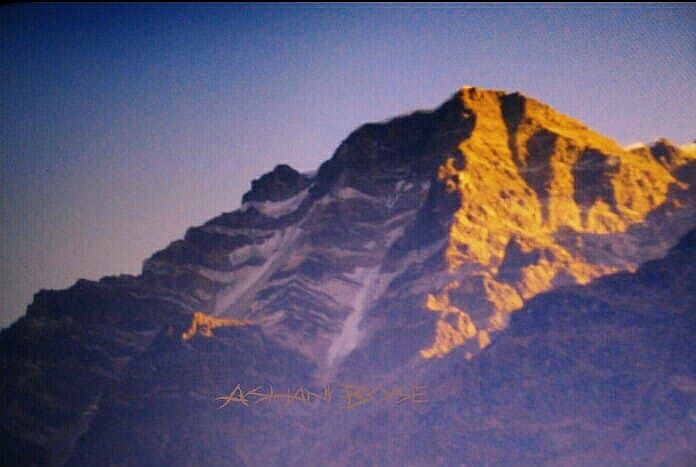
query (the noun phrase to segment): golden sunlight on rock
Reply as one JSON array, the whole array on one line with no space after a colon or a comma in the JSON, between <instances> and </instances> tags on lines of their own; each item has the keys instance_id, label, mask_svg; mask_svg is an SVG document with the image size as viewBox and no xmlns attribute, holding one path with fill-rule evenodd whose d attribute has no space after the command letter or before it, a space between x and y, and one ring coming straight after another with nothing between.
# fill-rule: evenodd
<instances>
[{"instance_id":1,"label":"golden sunlight on rock","mask_svg":"<svg viewBox=\"0 0 696 467\"><path fill-rule=\"evenodd\" d=\"M490 342L490 339L489 334L486 330L483 330L479 331L478 336L479 348L482 349L488 346Z\"/></svg>"},{"instance_id":2,"label":"golden sunlight on rock","mask_svg":"<svg viewBox=\"0 0 696 467\"><path fill-rule=\"evenodd\" d=\"M447 353L451 348L456 347L462 344L468 339L475 337L477 334L477 329L473 321L467 312L451 304L449 293L453 290L458 289L461 285L457 282L451 282L445 286L437 296L429 294L427 299L426 306L429 310L437 313L441 316L437 323L437 327L436 332L439 339L430 348L421 350L421 355L425 358L439 357Z\"/></svg>"},{"instance_id":3,"label":"golden sunlight on rock","mask_svg":"<svg viewBox=\"0 0 696 467\"><path fill-rule=\"evenodd\" d=\"M193 315L192 321L188 329L182 333L182 339L186 341L190 340L194 335L199 334L208 337L212 337L213 333L212 334L213 329L224 327L246 326L252 324L248 320L216 318L205 313L196 311Z\"/></svg>"},{"instance_id":4,"label":"golden sunlight on rock","mask_svg":"<svg viewBox=\"0 0 696 467\"><path fill-rule=\"evenodd\" d=\"M692 157L671 157L668 163L662 164L652 156L624 150L611 140L592 131L582 124L532 99L517 94L462 88L460 95L466 112L474 116L476 125L470 136L459 144L460 155L449 159L439 168L438 179L449 191L459 193L460 203L450 228L445 258L454 281L427 298L426 308L439 314L433 344L420 352L424 358L440 357L478 335L479 348L484 349L490 342L490 333L504 329L509 314L522 306L523 302L558 285L583 284L603 275L635 268L637 262L597 254L587 256L581 246L587 237L609 252L628 243L625 234L631 226L644 222L648 214L664 203L670 188L685 190L689 186L676 180L670 172ZM466 293L459 283L476 275L482 280L470 282L481 291L487 303L476 303L475 292ZM462 318L464 325L452 320L453 313Z\"/></svg>"}]
</instances>

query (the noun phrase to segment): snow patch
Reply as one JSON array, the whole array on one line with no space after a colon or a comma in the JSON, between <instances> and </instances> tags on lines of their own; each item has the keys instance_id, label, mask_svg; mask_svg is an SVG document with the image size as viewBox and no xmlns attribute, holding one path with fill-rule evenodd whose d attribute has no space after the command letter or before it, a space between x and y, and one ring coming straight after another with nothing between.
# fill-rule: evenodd
<instances>
[{"instance_id":1,"label":"snow patch","mask_svg":"<svg viewBox=\"0 0 696 467\"><path fill-rule=\"evenodd\" d=\"M395 192L397 193L401 193L406 192L414 188L414 183L409 181L401 180L395 184Z\"/></svg>"},{"instance_id":2,"label":"snow patch","mask_svg":"<svg viewBox=\"0 0 696 467\"><path fill-rule=\"evenodd\" d=\"M635 142L623 147L624 151L631 151L636 149L647 148L646 144L642 142Z\"/></svg>"},{"instance_id":3,"label":"snow patch","mask_svg":"<svg viewBox=\"0 0 696 467\"><path fill-rule=\"evenodd\" d=\"M229 254L228 257L230 264L234 266L239 265L253 258L257 258L261 259L264 256L262 252L263 248L263 244L261 245L255 245L246 245L242 247L238 248Z\"/></svg>"},{"instance_id":4,"label":"snow patch","mask_svg":"<svg viewBox=\"0 0 696 467\"><path fill-rule=\"evenodd\" d=\"M343 187L338 191L337 195L338 199L366 199L374 202L374 197L355 189L351 187Z\"/></svg>"},{"instance_id":5,"label":"snow patch","mask_svg":"<svg viewBox=\"0 0 696 467\"><path fill-rule=\"evenodd\" d=\"M417 215L418 209L413 209L401 213L390 218L383 223L384 226L387 227L392 224L403 221L405 218Z\"/></svg>"},{"instance_id":6,"label":"snow patch","mask_svg":"<svg viewBox=\"0 0 696 467\"><path fill-rule=\"evenodd\" d=\"M405 226L401 226L394 229L393 229L386 233L387 243L390 246L400 237L402 236L405 230Z\"/></svg>"},{"instance_id":7,"label":"snow patch","mask_svg":"<svg viewBox=\"0 0 696 467\"><path fill-rule=\"evenodd\" d=\"M241 209L243 211L247 210L249 207L253 207L263 214L270 217L278 218L291 213L297 209L309 193L309 186L299 193L285 200L279 201L266 201L260 202L256 201L244 203Z\"/></svg>"}]
</instances>

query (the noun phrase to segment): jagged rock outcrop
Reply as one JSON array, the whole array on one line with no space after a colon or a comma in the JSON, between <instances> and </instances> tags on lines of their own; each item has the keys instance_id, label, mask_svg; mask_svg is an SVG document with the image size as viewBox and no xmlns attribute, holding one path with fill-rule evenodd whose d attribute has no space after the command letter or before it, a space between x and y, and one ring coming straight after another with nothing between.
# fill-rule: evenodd
<instances>
[{"instance_id":1,"label":"jagged rock outcrop","mask_svg":"<svg viewBox=\"0 0 696 467\"><path fill-rule=\"evenodd\" d=\"M288 165L283 164L277 166L269 173L252 182L252 189L244 195L242 200L244 203L251 202L263 202L267 201L274 202L285 200L295 195L308 186L310 182L309 177L300 173Z\"/></svg>"},{"instance_id":2,"label":"jagged rock outcrop","mask_svg":"<svg viewBox=\"0 0 696 467\"><path fill-rule=\"evenodd\" d=\"M605 343L596 338L646 316L615 315L610 321L587 322L588 296L617 286L617 305L606 291L601 306L621 307L623 285L656 306L664 297L643 280L641 264L664 256L680 237L696 226L696 151L661 140L653 145L625 149L575 120L525 95L466 87L436 109L358 128L314 174L303 174L283 164L253 182L240 207L198 226L144 262L142 275L79 282L69 290L39 292L25 317L0 334L3 379L0 418L3 463L22 465L83 465L145 463L152 465L301 465L340 452L333 465L402 465L387 452L411 459L412 465L455 465L469 448L473 463L515 463L515 458L496 453L465 424L479 417L494 417L482 425L523 464L565 459L535 436L561 437L565 426L549 422L532 435L519 424L506 433L504 425L518 411L531 423L539 423L519 399L504 400L502 386L509 370L511 387L525 388L524 378L537 378L539 356L524 354L516 312L546 302L550 310L568 303L568 320L533 326L536 346L545 339L572 340L580 374L603 381L587 363ZM429 379L469 392L476 381L476 407L487 407L493 415L459 405L465 402L451 393L406 414L369 408L359 416L324 406L303 409L262 404L250 411L219 411L216 398L237 385L318 386L343 382L414 385ZM673 337L682 343L693 318L682 308L661 322L652 314L632 332L618 333L617 349L648 345L648 325L684 327ZM412 442L412 450L395 445L380 454L369 438L387 443L392 428L405 436L421 436L441 446L436 452ZM679 367L665 366L659 373L691 387L693 352L680 346ZM673 261L679 277L691 278L682 247L649 271L663 270ZM568 453L600 441L576 429ZM454 430L434 436L427 427L451 422ZM667 346L640 354L640 359L664 358ZM603 451L624 463L627 448L616 447ZM567 400L554 410L571 418L574 401ZM665 421L645 432L662 436L671 425ZM636 369L635 382L657 384L641 369ZM694 304L689 288L676 288L685 304ZM554 398L553 390L534 383L542 398ZM526 458L523 451L543 444L545 451ZM367 443L362 456L350 451L355 442ZM631 419L626 409L617 410L614 422ZM568 298L568 290L578 291L579 300ZM606 439L621 439L619 430ZM671 445L656 441L657 450ZM448 411L464 414L454 420Z\"/></svg>"}]
</instances>

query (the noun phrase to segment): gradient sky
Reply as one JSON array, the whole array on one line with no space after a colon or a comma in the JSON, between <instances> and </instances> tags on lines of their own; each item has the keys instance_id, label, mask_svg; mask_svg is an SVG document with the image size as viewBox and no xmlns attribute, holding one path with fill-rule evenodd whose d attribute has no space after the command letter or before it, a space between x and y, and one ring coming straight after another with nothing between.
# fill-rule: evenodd
<instances>
[{"instance_id":1,"label":"gradient sky","mask_svg":"<svg viewBox=\"0 0 696 467\"><path fill-rule=\"evenodd\" d=\"M90 6L22 5L0 8L0 58L1 252L0 326L6 326L22 314L38 288L65 288L81 277L92 279L121 272L138 273L144 258L183 235L186 228L238 207L252 180L281 162L303 170L315 169L361 123L381 120L416 109L436 107L464 84L521 91L538 98L625 144L664 136L680 144L696 138L696 9L692 6L476 6L246 6L124 5Z\"/></svg>"}]
</instances>

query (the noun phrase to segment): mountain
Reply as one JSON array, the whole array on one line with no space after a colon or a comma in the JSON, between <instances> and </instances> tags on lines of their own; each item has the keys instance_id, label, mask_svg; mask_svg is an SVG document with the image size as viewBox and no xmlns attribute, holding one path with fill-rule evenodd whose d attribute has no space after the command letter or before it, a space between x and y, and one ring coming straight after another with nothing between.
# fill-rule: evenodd
<instances>
[{"instance_id":1,"label":"mountain","mask_svg":"<svg viewBox=\"0 0 696 467\"><path fill-rule=\"evenodd\" d=\"M580 464L649 465L693 462L695 388L693 259L696 159L694 145L678 147L665 140L625 148L540 102L520 94L464 87L437 109L358 127L314 173L301 173L284 164L254 181L239 210L225 213L195 228L145 261L141 275L108 277L96 282L81 280L68 290L38 292L24 317L0 334L2 380L0 457L6 465L497 465ZM331 401L321 400L322 387L335 391ZM268 397L270 387L294 396Z\"/></svg>"}]
</instances>

